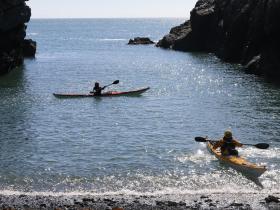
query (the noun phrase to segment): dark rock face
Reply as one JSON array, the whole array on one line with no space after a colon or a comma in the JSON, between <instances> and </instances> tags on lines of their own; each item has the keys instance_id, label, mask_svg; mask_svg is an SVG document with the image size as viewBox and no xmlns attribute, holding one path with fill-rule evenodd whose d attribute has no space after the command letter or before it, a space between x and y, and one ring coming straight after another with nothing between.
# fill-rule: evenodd
<instances>
[{"instance_id":1,"label":"dark rock face","mask_svg":"<svg viewBox=\"0 0 280 210\"><path fill-rule=\"evenodd\" d=\"M249 67L249 72L261 75L271 76L280 78L280 25L278 22L280 19L280 0L198 0L194 8L191 12L191 16L190 20L181 25L171 29L170 33L157 43L157 47L168 48L183 51L197 51L214 52L217 56L226 61L240 63Z\"/></svg>"},{"instance_id":2,"label":"dark rock face","mask_svg":"<svg viewBox=\"0 0 280 210\"><path fill-rule=\"evenodd\" d=\"M128 45L142 45L153 44L155 43L148 38L146 37L137 37L133 39L131 39L129 40Z\"/></svg>"},{"instance_id":3,"label":"dark rock face","mask_svg":"<svg viewBox=\"0 0 280 210\"><path fill-rule=\"evenodd\" d=\"M23 51L24 39L26 35L26 27L25 23L29 21L31 16L31 9L25 4L25 0L1 0L0 3L0 75L6 73L17 66L21 65L23 62L23 58L24 56Z\"/></svg>"},{"instance_id":4,"label":"dark rock face","mask_svg":"<svg viewBox=\"0 0 280 210\"><path fill-rule=\"evenodd\" d=\"M25 57L34 57L36 53L36 49L37 43L34 41L30 39L25 39L23 43L23 53Z\"/></svg>"},{"instance_id":5,"label":"dark rock face","mask_svg":"<svg viewBox=\"0 0 280 210\"><path fill-rule=\"evenodd\" d=\"M192 30L190 21L187 21L179 26L178 26L171 29L170 34L167 35L162 38L156 45L156 46L164 48L170 48L183 51L190 51L195 50L195 43L191 43L192 42L186 40L191 39L192 39ZM191 44L188 45L184 45L184 42L187 42Z\"/></svg>"}]
</instances>

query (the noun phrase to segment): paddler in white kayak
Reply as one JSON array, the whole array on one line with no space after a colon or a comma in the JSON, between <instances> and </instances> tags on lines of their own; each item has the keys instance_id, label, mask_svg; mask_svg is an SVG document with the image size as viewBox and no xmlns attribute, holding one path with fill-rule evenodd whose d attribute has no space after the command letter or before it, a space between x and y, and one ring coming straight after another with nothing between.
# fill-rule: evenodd
<instances>
[{"instance_id":1,"label":"paddler in white kayak","mask_svg":"<svg viewBox=\"0 0 280 210\"><path fill-rule=\"evenodd\" d=\"M233 139L233 136L231 131L228 130L224 132L224 137L220 140L214 144L213 149L215 150L220 147L221 149L221 154L224 156L228 156L232 155L234 156L238 156L238 150L237 152L236 147L241 147L244 145L237 141L238 140Z\"/></svg>"},{"instance_id":2,"label":"paddler in white kayak","mask_svg":"<svg viewBox=\"0 0 280 210\"><path fill-rule=\"evenodd\" d=\"M101 96L102 94L102 90L103 90L108 87L112 85L120 83L119 82L119 80L117 80L112 83L103 87L100 87L100 86L99 82L95 82L95 84L93 89L94 90L89 93L96 95L94 96Z\"/></svg>"},{"instance_id":3,"label":"paddler in white kayak","mask_svg":"<svg viewBox=\"0 0 280 210\"><path fill-rule=\"evenodd\" d=\"M99 82L95 82L95 84L92 92L89 93L92 93L97 96L101 96L101 95L102 89L103 91L106 87L107 86L102 87L101 88Z\"/></svg>"}]
</instances>

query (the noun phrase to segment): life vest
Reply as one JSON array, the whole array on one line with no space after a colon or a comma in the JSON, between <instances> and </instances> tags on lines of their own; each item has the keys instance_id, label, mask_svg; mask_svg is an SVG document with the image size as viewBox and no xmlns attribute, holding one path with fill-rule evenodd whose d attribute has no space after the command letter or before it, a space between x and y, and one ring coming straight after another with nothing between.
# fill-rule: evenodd
<instances>
[{"instance_id":1,"label":"life vest","mask_svg":"<svg viewBox=\"0 0 280 210\"><path fill-rule=\"evenodd\" d=\"M228 151L235 150L236 146L232 140L232 138L229 139L223 138L223 145L221 147L221 151L223 152Z\"/></svg>"},{"instance_id":2,"label":"life vest","mask_svg":"<svg viewBox=\"0 0 280 210\"><path fill-rule=\"evenodd\" d=\"M98 86L95 86L93 90L94 94L95 95L100 96L101 94L102 88Z\"/></svg>"}]
</instances>

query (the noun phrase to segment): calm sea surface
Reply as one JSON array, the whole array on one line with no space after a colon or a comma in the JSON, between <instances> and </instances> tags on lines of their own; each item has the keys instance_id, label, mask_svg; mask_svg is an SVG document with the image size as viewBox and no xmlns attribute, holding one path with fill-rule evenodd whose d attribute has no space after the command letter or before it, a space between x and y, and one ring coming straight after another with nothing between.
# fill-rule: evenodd
<instances>
[{"instance_id":1,"label":"calm sea surface","mask_svg":"<svg viewBox=\"0 0 280 210\"><path fill-rule=\"evenodd\" d=\"M157 48L153 46L127 46L128 39L138 36L147 36L156 41L169 31L171 27L183 22L183 19L83 19L79 20L32 20L28 26L28 37L37 41L38 51L35 59L26 60L24 67L0 79L0 193L17 192L42 192L85 193L148 194L152 195L171 194L175 196L186 193L219 192L235 192L250 193L279 192L280 180L280 86L255 76L245 74L240 66L224 63L211 54L174 52ZM252 161L267 165L269 169L260 179L265 188L262 189L239 173L222 165L208 153L205 145L194 141L194 136L205 136L216 139L221 137L225 129L231 128L235 137L246 143L266 142L271 144L270 150L261 150L251 147L240 148L240 154ZM62 92L88 93L96 80L105 85L119 79L121 84L109 87L113 90L130 90L141 87L150 86L150 90L141 97L125 97L96 99L92 98L63 100L55 98L51 93Z\"/></svg>"}]
</instances>

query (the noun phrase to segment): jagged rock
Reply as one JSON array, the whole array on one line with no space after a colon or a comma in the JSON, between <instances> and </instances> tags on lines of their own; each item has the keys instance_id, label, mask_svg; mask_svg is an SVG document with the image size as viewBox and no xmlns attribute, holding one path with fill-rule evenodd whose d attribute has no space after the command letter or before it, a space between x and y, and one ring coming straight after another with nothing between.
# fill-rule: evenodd
<instances>
[{"instance_id":1,"label":"jagged rock","mask_svg":"<svg viewBox=\"0 0 280 210\"><path fill-rule=\"evenodd\" d=\"M182 24L171 29L169 34L163 37L156 45L157 47L168 48L173 48L173 46L182 40L192 31L191 28L190 21L186 21L186 22Z\"/></svg>"},{"instance_id":2,"label":"jagged rock","mask_svg":"<svg viewBox=\"0 0 280 210\"><path fill-rule=\"evenodd\" d=\"M280 1L270 0L243 0L245 1L235 0L228 1L220 0L198 0L194 8L191 12L190 20L179 26L172 29L169 34L165 36L158 42L156 46L166 48L183 51L198 51L213 52L219 57L226 61L240 63L249 67L249 72L280 78L280 24L277 22L280 18Z\"/></svg>"},{"instance_id":3,"label":"jagged rock","mask_svg":"<svg viewBox=\"0 0 280 210\"><path fill-rule=\"evenodd\" d=\"M2 10L2 15L0 21L0 31L8 31L12 29L17 27L17 26L25 23L29 21L31 16L31 11L29 7L23 2L25 1L19 1L19 4L17 5L10 5L14 7L9 8L5 11Z\"/></svg>"},{"instance_id":4,"label":"jagged rock","mask_svg":"<svg viewBox=\"0 0 280 210\"><path fill-rule=\"evenodd\" d=\"M191 27L193 34L192 39L191 41L196 43L195 49L192 50L207 51L212 50L216 45L218 41L218 32L219 28L217 24L218 20L218 16L215 10L217 8L216 7L213 0L208 0L206 1L198 1L196 6L191 12L191 17L190 21Z\"/></svg>"},{"instance_id":5,"label":"jagged rock","mask_svg":"<svg viewBox=\"0 0 280 210\"><path fill-rule=\"evenodd\" d=\"M24 39L26 35L26 27L25 23L29 21L31 16L31 11L29 7L25 4L25 0L4 0L0 2L0 75L8 72L17 66L22 65L24 56L23 51Z\"/></svg>"},{"instance_id":6,"label":"jagged rock","mask_svg":"<svg viewBox=\"0 0 280 210\"><path fill-rule=\"evenodd\" d=\"M30 39L25 39L23 43L23 53L25 57L34 57L36 53L36 46L37 46L36 42Z\"/></svg>"},{"instance_id":7,"label":"jagged rock","mask_svg":"<svg viewBox=\"0 0 280 210\"><path fill-rule=\"evenodd\" d=\"M150 44L154 44L153 40L152 42L148 37L137 37L133 39L131 39L129 40L128 45L143 45Z\"/></svg>"}]
</instances>

